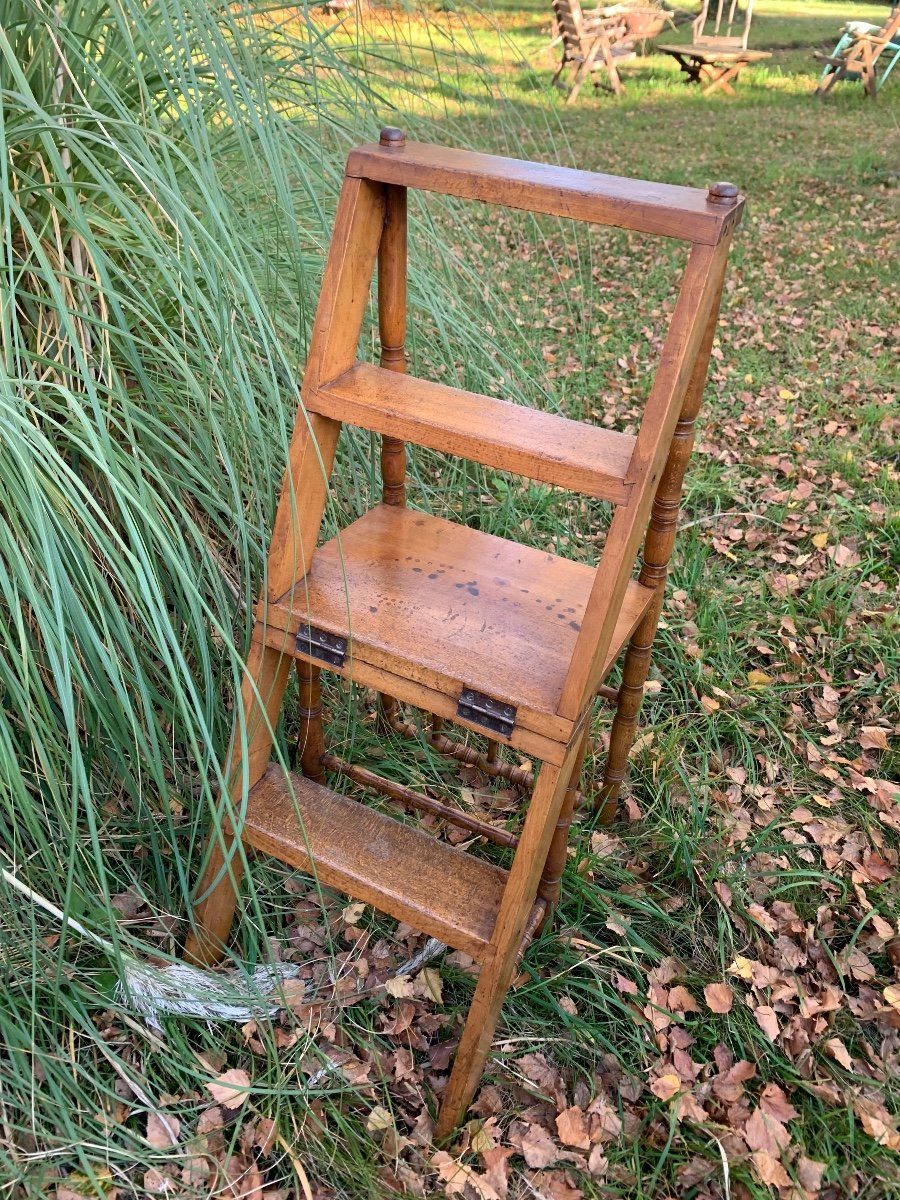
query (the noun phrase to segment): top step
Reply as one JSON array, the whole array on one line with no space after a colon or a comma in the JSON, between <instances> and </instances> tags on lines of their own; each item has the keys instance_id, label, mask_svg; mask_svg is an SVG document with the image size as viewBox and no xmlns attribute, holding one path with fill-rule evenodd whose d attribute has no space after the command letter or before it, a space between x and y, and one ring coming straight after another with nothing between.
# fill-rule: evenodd
<instances>
[{"instance_id":1,"label":"top step","mask_svg":"<svg viewBox=\"0 0 900 1200\"><path fill-rule=\"evenodd\" d=\"M716 195L714 191L648 182L421 143L400 141L390 145L366 144L349 152L346 175L516 208L712 245L716 245L741 212L744 201L740 195Z\"/></svg>"}]
</instances>

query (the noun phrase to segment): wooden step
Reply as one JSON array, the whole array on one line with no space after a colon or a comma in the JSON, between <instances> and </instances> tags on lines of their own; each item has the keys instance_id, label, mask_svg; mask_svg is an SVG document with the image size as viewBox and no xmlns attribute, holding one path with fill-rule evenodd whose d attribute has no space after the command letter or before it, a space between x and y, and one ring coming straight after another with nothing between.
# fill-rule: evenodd
<instances>
[{"instance_id":1,"label":"wooden step","mask_svg":"<svg viewBox=\"0 0 900 1200\"><path fill-rule=\"evenodd\" d=\"M360 363L336 379L303 395L307 409L331 418L532 479L619 504L627 502L633 485L626 480L635 442L635 437L497 399Z\"/></svg>"},{"instance_id":2,"label":"wooden step","mask_svg":"<svg viewBox=\"0 0 900 1200\"><path fill-rule=\"evenodd\" d=\"M312 861L320 883L343 891L483 962L489 943L508 872L367 806L272 764L249 793L246 820L240 832L245 843L310 874Z\"/></svg>"},{"instance_id":3,"label":"wooden step","mask_svg":"<svg viewBox=\"0 0 900 1200\"><path fill-rule=\"evenodd\" d=\"M309 575L279 600L258 608L264 638L270 646L303 656L294 640L302 621L348 640L346 659L338 671L347 678L454 721L462 688L471 688L518 708L513 735L498 739L549 762L560 761L573 724L556 714L595 574L594 568L410 509L380 505L316 550ZM632 581L625 596L603 672L609 669L655 596L652 590Z\"/></svg>"},{"instance_id":4,"label":"wooden step","mask_svg":"<svg viewBox=\"0 0 900 1200\"><path fill-rule=\"evenodd\" d=\"M350 151L345 175L506 206L713 245L717 244L745 203L739 196L730 204L710 203L706 190L643 181L408 141L402 147L368 144Z\"/></svg>"}]
</instances>

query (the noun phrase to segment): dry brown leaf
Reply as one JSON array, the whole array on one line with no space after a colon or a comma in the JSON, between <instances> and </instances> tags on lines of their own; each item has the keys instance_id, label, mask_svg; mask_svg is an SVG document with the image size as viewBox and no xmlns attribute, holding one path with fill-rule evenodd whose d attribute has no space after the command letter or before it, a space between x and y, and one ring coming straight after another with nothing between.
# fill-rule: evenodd
<instances>
[{"instance_id":1,"label":"dry brown leaf","mask_svg":"<svg viewBox=\"0 0 900 1200\"><path fill-rule=\"evenodd\" d=\"M796 1161L794 1165L798 1181L805 1190L814 1194L820 1190L823 1174L828 1164L809 1159L801 1155Z\"/></svg>"},{"instance_id":2,"label":"dry brown leaf","mask_svg":"<svg viewBox=\"0 0 900 1200\"><path fill-rule=\"evenodd\" d=\"M882 1103L857 1095L853 1100L853 1108L862 1125L865 1132L880 1144L884 1145L895 1151L900 1151L900 1135L894 1125L892 1116Z\"/></svg>"},{"instance_id":3,"label":"dry brown leaf","mask_svg":"<svg viewBox=\"0 0 900 1200\"><path fill-rule=\"evenodd\" d=\"M789 1187L791 1182L786 1170L779 1161L763 1151L757 1151L751 1155L754 1171L761 1182L778 1188Z\"/></svg>"},{"instance_id":4,"label":"dry brown leaf","mask_svg":"<svg viewBox=\"0 0 900 1200\"><path fill-rule=\"evenodd\" d=\"M731 1010L734 998L732 988L726 983L710 983L704 987L704 996L707 1006L713 1013L726 1014Z\"/></svg>"},{"instance_id":5,"label":"dry brown leaf","mask_svg":"<svg viewBox=\"0 0 900 1200\"><path fill-rule=\"evenodd\" d=\"M507 1200L508 1192L508 1160L516 1153L512 1147L504 1146L497 1146L482 1152L482 1158L485 1168L483 1178L485 1183L494 1188L500 1200Z\"/></svg>"},{"instance_id":6,"label":"dry brown leaf","mask_svg":"<svg viewBox=\"0 0 900 1200\"><path fill-rule=\"evenodd\" d=\"M684 987L679 985L672 988L669 992L667 1006L670 1011L674 1013L700 1012L699 1006L689 991Z\"/></svg>"},{"instance_id":7,"label":"dry brown leaf","mask_svg":"<svg viewBox=\"0 0 900 1200\"><path fill-rule=\"evenodd\" d=\"M217 1103L231 1109L236 1109L243 1105L248 1098L250 1085L250 1077L244 1069L234 1068L223 1073L205 1085L206 1089Z\"/></svg>"},{"instance_id":8,"label":"dry brown leaf","mask_svg":"<svg viewBox=\"0 0 900 1200\"><path fill-rule=\"evenodd\" d=\"M679 1122L685 1120L701 1124L709 1120L709 1115L691 1092L684 1092L677 1097L675 1108L676 1117Z\"/></svg>"},{"instance_id":9,"label":"dry brown leaf","mask_svg":"<svg viewBox=\"0 0 900 1200\"><path fill-rule=\"evenodd\" d=\"M681 1081L678 1075L673 1073L668 1073L652 1079L649 1086L652 1093L662 1100L668 1101L680 1091L681 1087Z\"/></svg>"},{"instance_id":10,"label":"dry brown leaf","mask_svg":"<svg viewBox=\"0 0 900 1200\"><path fill-rule=\"evenodd\" d=\"M455 1159L445 1151L438 1151L430 1158L430 1163L436 1170L445 1188L446 1193L451 1196L464 1193L467 1185L471 1187L480 1200L501 1200L500 1195L484 1176L477 1173L474 1169Z\"/></svg>"},{"instance_id":11,"label":"dry brown leaf","mask_svg":"<svg viewBox=\"0 0 900 1200\"><path fill-rule=\"evenodd\" d=\"M536 1168L549 1167L560 1159L560 1152L547 1130L542 1126L531 1123L521 1129L520 1135L516 1140L517 1147L529 1167Z\"/></svg>"},{"instance_id":12,"label":"dry brown leaf","mask_svg":"<svg viewBox=\"0 0 900 1200\"><path fill-rule=\"evenodd\" d=\"M772 1007L768 1006L758 1006L753 1012L756 1020L762 1030L772 1041L776 1040L779 1034L779 1027L776 1013Z\"/></svg>"},{"instance_id":13,"label":"dry brown leaf","mask_svg":"<svg viewBox=\"0 0 900 1200\"><path fill-rule=\"evenodd\" d=\"M590 1146L589 1125L588 1118L583 1110L576 1106L572 1106L562 1111L556 1118L556 1125L559 1137L563 1144L587 1150Z\"/></svg>"},{"instance_id":14,"label":"dry brown leaf","mask_svg":"<svg viewBox=\"0 0 900 1200\"><path fill-rule=\"evenodd\" d=\"M853 1066L852 1059L850 1054L842 1040L837 1037L833 1037L825 1042L825 1051L840 1064L848 1070L852 1070Z\"/></svg>"},{"instance_id":15,"label":"dry brown leaf","mask_svg":"<svg viewBox=\"0 0 900 1200\"><path fill-rule=\"evenodd\" d=\"M180 1128L180 1121L172 1115L158 1112L148 1112L146 1127L146 1139L151 1147L159 1150L166 1149L178 1144Z\"/></svg>"},{"instance_id":16,"label":"dry brown leaf","mask_svg":"<svg viewBox=\"0 0 900 1200\"><path fill-rule=\"evenodd\" d=\"M861 726L858 741L861 748L865 750L867 749L888 750L889 746L887 738L887 731L883 728L879 726Z\"/></svg>"},{"instance_id":17,"label":"dry brown leaf","mask_svg":"<svg viewBox=\"0 0 900 1200\"><path fill-rule=\"evenodd\" d=\"M789 1145L791 1140L790 1133L779 1121L766 1115L761 1108L757 1108L745 1124L743 1134L748 1146L754 1151L762 1151L776 1158L780 1156L781 1151Z\"/></svg>"},{"instance_id":18,"label":"dry brown leaf","mask_svg":"<svg viewBox=\"0 0 900 1200\"><path fill-rule=\"evenodd\" d=\"M760 1096L760 1107L765 1114L775 1120L785 1124L799 1115L796 1109L792 1106L784 1092L776 1083L769 1083L763 1090Z\"/></svg>"}]
</instances>

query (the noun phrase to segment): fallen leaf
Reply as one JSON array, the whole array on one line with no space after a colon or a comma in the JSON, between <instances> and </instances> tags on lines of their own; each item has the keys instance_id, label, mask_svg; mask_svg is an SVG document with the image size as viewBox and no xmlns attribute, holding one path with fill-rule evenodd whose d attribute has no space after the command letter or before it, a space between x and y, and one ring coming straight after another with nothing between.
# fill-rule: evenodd
<instances>
[{"instance_id":1,"label":"fallen leaf","mask_svg":"<svg viewBox=\"0 0 900 1200\"><path fill-rule=\"evenodd\" d=\"M672 1012L677 1013L700 1012L700 1008L693 996L685 987L678 985L671 989L668 996L667 1007Z\"/></svg>"},{"instance_id":2,"label":"fallen leaf","mask_svg":"<svg viewBox=\"0 0 900 1200\"><path fill-rule=\"evenodd\" d=\"M753 961L743 956L736 956L731 965L727 968L726 973L734 975L746 981L750 981L752 977Z\"/></svg>"},{"instance_id":3,"label":"fallen leaf","mask_svg":"<svg viewBox=\"0 0 900 1200\"><path fill-rule=\"evenodd\" d=\"M768 685L773 682L773 677L765 672L758 670L752 670L747 673L747 680L751 689L758 690Z\"/></svg>"},{"instance_id":4,"label":"fallen leaf","mask_svg":"<svg viewBox=\"0 0 900 1200\"><path fill-rule=\"evenodd\" d=\"M762 1151L757 1151L751 1155L754 1171L761 1182L778 1188L789 1187L791 1182L786 1170L777 1159Z\"/></svg>"},{"instance_id":5,"label":"fallen leaf","mask_svg":"<svg viewBox=\"0 0 900 1200\"><path fill-rule=\"evenodd\" d=\"M853 1065L851 1057L845 1045L841 1039L837 1037L833 1037L825 1042L825 1046L826 1052L840 1064L848 1070L852 1070Z\"/></svg>"},{"instance_id":6,"label":"fallen leaf","mask_svg":"<svg viewBox=\"0 0 900 1200\"><path fill-rule=\"evenodd\" d=\"M577 1106L572 1106L563 1110L556 1118L556 1125L559 1137L563 1144L587 1150L591 1145L589 1133L589 1124L585 1112Z\"/></svg>"},{"instance_id":7,"label":"fallen leaf","mask_svg":"<svg viewBox=\"0 0 900 1200\"><path fill-rule=\"evenodd\" d=\"M547 1167L555 1163L560 1156L560 1152L547 1131L541 1125L529 1124L522 1128L515 1142L527 1165L533 1168L540 1168Z\"/></svg>"},{"instance_id":8,"label":"fallen leaf","mask_svg":"<svg viewBox=\"0 0 900 1200\"><path fill-rule=\"evenodd\" d=\"M763 1031L772 1041L776 1040L779 1034L779 1027L777 1017L774 1009L769 1006L759 1006L754 1011L754 1016L758 1024Z\"/></svg>"},{"instance_id":9,"label":"fallen leaf","mask_svg":"<svg viewBox=\"0 0 900 1200\"><path fill-rule=\"evenodd\" d=\"M678 1075L672 1073L668 1073L650 1080L650 1091L662 1100L668 1101L681 1090L681 1081Z\"/></svg>"},{"instance_id":10,"label":"fallen leaf","mask_svg":"<svg viewBox=\"0 0 900 1200\"><path fill-rule=\"evenodd\" d=\"M894 1125L892 1117L884 1105L861 1096L855 1096L853 1100L853 1108L864 1129L875 1141L896 1151L900 1151L900 1135Z\"/></svg>"},{"instance_id":11,"label":"fallen leaf","mask_svg":"<svg viewBox=\"0 0 900 1200\"><path fill-rule=\"evenodd\" d=\"M712 983L704 986L704 997L707 1005L712 1013L725 1014L731 1010L734 998L732 988L726 983Z\"/></svg>"},{"instance_id":12,"label":"fallen leaf","mask_svg":"<svg viewBox=\"0 0 900 1200\"><path fill-rule=\"evenodd\" d=\"M380 1105L376 1105L370 1112L365 1125L366 1130L371 1133L380 1132L394 1128L394 1121L392 1116L389 1111Z\"/></svg>"},{"instance_id":13,"label":"fallen leaf","mask_svg":"<svg viewBox=\"0 0 900 1200\"><path fill-rule=\"evenodd\" d=\"M205 1085L206 1089L217 1103L231 1109L236 1109L243 1105L249 1096L250 1080L248 1073L242 1069L235 1068L227 1071Z\"/></svg>"},{"instance_id":14,"label":"fallen leaf","mask_svg":"<svg viewBox=\"0 0 900 1200\"><path fill-rule=\"evenodd\" d=\"M780 1122L769 1117L758 1107L751 1115L743 1128L743 1136L752 1151L762 1151L776 1158L780 1157L780 1152L790 1144L791 1139L790 1134Z\"/></svg>"},{"instance_id":15,"label":"fallen leaf","mask_svg":"<svg viewBox=\"0 0 900 1200\"><path fill-rule=\"evenodd\" d=\"M858 741L862 749L869 749L888 750L889 746L887 738L887 733L885 729L879 726L861 726Z\"/></svg>"},{"instance_id":16,"label":"fallen leaf","mask_svg":"<svg viewBox=\"0 0 900 1200\"><path fill-rule=\"evenodd\" d=\"M155 1112L148 1112L146 1128L146 1139L151 1147L158 1150L166 1149L178 1144L180 1125L179 1120L172 1115Z\"/></svg>"}]
</instances>

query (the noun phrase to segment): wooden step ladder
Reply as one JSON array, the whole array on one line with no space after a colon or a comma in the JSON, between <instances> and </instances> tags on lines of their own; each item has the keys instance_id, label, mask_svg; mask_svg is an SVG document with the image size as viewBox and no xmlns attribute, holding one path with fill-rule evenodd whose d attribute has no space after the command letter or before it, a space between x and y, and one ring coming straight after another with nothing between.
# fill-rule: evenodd
<instances>
[{"instance_id":1,"label":"wooden step ladder","mask_svg":"<svg viewBox=\"0 0 900 1200\"><path fill-rule=\"evenodd\" d=\"M705 192L407 142L400 130L385 129L378 144L361 146L348 157L295 426L226 772L231 788L222 799L222 835L211 838L185 954L207 964L221 958L232 922L242 870L237 838L473 956L482 969L441 1107L435 1136L443 1138L458 1125L474 1095L518 956L557 900L594 698L600 693L617 706L600 804L610 817L623 779L662 601L684 475L713 341L728 250L744 204L733 184L719 184ZM639 431L635 437L405 375L407 190L411 188L684 240L690 244L687 266ZM599 565L594 568L433 517L405 506L406 441L610 502L615 509ZM382 722L408 734L398 701L432 713L429 740L436 749L532 790L521 832L514 835L330 754L323 743L319 679L323 667L381 693ZM383 503L317 548L330 475L342 422L382 435ZM329 771L515 850L507 870L328 788ZM274 732L293 662L300 679L302 774L286 773L270 762ZM358 362L358 342L377 260L380 366ZM485 754L445 736L444 721L489 737ZM539 763L534 775L500 757L499 745L511 746ZM609 668L627 645L620 688L604 685ZM642 542L645 548L638 578L632 578Z\"/></svg>"}]
</instances>

